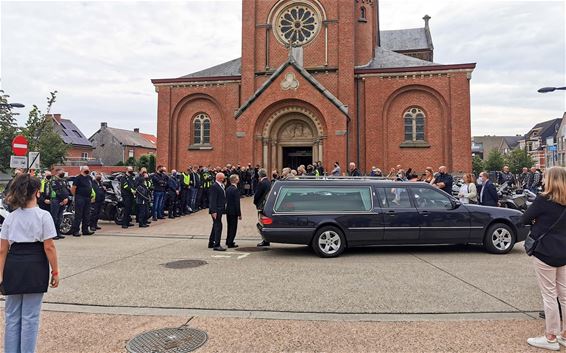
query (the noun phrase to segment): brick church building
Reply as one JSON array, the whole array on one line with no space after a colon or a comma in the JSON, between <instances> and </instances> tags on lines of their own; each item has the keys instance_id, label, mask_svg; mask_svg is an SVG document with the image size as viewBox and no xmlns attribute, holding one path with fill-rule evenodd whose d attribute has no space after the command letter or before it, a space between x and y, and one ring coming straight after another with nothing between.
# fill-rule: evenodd
<instances>
[{"instance_id":1,"label":"brick church building","mask_svg":"<svg viewBox=\"0 0 566 353\"><path fill-rule=\"evenodd\" d=\"M423 172L425 167L445 165L453 172L471 171L470 80L475 64L444 65L435 63L428 16L424 16L424 27L398 30L380 30L380 14L378 0L242 0L242 57L237 59L177 78L151 80L158 94L158 162L172 168L185 170L188 165L260 164L269 170L321 161L327 169L337 160L345 171L347 162L355 161L362 171L367 171L374 165L386 170L398 164Z\"/></svg>"}]
</instances>

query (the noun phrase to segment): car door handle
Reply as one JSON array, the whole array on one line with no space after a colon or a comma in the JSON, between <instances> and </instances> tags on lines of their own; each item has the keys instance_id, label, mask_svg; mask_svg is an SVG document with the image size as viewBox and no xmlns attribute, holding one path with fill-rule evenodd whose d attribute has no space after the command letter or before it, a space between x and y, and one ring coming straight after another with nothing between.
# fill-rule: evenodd
<instances>
[{"instance_id":1,"label":"car door handle","mask_svg":"<svg viewBox=\"0 0 566 353\"><path fill-rule=\"evenodd\" d=\"M394 216L396 212L393 210L389 210L391 211L387 211L386 214L390 216Z\"/></svg>"},{"instance_id":2,"label":"car door handle","mask_svg":"<svg viewBox=\"0 0 566 353\"><path fill-rule=\"evenodd\" d=\"M428 211L421 211L420 214L424 216L428 216L430 212Z\"/></svg>"}]
</instances>

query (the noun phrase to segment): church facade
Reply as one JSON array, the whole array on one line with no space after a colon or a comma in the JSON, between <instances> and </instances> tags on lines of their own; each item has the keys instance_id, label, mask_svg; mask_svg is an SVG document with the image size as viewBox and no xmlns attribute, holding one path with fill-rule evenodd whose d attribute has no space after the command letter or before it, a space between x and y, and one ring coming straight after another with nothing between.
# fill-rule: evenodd
<instances>
[{"instance_id":1,"label":"church facade","mask_svg":"<svg viewBox=\"0 0 566 353\"><path fill-rule=\"evenodd\" d=\"M428 166L437 167L443 164L454 173L471 171L470 80L475 63L443 65L435 63L428 16L424 16L424 27L398 30L381 30L379 4L373 0L242 0L242 52L240 58L177 78L151 80L158 94L157 158L160 164L183 170L189 165L258 164L270 170L321 161L328 170L337 160L345 171L348 162L355 162L363 172L375 165L383 170L399 165L421 172Z\"/></svg>"}]
</instances>

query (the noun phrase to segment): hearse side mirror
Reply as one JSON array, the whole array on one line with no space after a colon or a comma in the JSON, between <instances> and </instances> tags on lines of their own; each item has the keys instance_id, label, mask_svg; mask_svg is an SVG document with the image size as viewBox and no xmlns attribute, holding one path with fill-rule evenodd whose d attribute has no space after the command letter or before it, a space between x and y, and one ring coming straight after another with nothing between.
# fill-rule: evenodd
<instances>
[{"instance_id":1,"label":"hearse side mirror","mask_svg":"<svg viewBox=\"0 0 566 353\"><path fill-rule=\"evenodd\" d=\"M459 200L452 199L451 202L451 207L448 209L455 209L459 208L462 204Z\"/></svg>"}]
</instances>

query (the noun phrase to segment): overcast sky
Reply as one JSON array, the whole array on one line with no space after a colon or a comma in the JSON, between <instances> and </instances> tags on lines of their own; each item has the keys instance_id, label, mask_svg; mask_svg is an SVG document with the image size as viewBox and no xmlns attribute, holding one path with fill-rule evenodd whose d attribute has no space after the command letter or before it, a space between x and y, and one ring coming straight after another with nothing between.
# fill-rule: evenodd
<instances>
[{"instance_id":1,"label":"overcast sky","mask_svg":"<svg viewBox=\"0 0 566 353\"><path fill-rule=\"evenodd\" d=\"M36 103L43 109L49 91L58 90L58 98L52 111L73 120L88 137L97 130L101 121L107 121L110 126L129 129L139 127L145 132L156 133L157 95L149 79L178 77L241 56L241 0L227 1L204 0L177 2L139 2L123 1L53 2L1 1L1 59L0 74L2 89L12 97L11 101L27 104L20 119L24 123L28 107ZM493 134L513 135L526 133L536 122L561 117L566 108L566 90L541 95L535 91L542 86L566 86L565 1L482 1L380 0L381 29L393 29L422 27L424 14L432 16L430 23L435 51L435 62L446 64L477 62L471 83L472 97L472 131L474 135Z\"/></svg>"}]
</instances>

